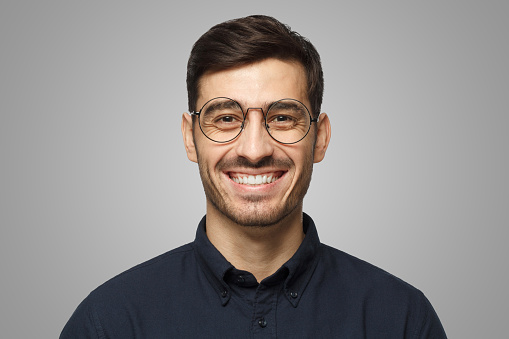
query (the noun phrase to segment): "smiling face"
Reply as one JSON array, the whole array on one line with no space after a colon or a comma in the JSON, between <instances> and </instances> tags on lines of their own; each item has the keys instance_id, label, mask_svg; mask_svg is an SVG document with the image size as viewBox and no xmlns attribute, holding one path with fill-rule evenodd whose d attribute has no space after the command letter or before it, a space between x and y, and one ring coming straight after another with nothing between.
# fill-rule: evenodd
<instances>
[{"instance_id":1,"label":"smiling face","mask_svg":"<svg viewBox=\"0 0 509 339\"><path fill-rule=\"evenodd\" d=\"M240 103L247 114L244 130L236 139L226 143L216 143L206 138L200 130L197 120L193 123L189 114L184 114L182 127L186 149L190 160L198 162L201 177L207 200L207 214L218 212L237 224L247 226L267 226L276 224L291 214L302 212L302 201L310 183L313 164L323 158L330 133L327 117L323 113L319 129L329 131L325 136L321 133L317 138L317 126L312 126L309 134L298 143L289 145L281 144L271 138L264 126L264 114L270 104L284 98L297 99L310 108L306 87L306 77L303 67L298 63L273 59L267 59L260 62L223 71L207 73L200 79L199 95L196 107L202 107L208 100L218 97L229 97Z\"/></svg>"}]
</instances>

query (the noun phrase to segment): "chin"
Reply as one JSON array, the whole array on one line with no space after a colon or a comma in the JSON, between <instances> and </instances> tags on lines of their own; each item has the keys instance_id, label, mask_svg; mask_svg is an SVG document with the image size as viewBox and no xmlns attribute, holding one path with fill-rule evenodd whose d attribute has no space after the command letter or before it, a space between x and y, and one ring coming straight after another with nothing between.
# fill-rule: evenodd
<instances>
[{"instance_id":1,"label":"chin","mask_svg":"<svg viewBox=\"0 0 509 339\"><path fill-rule=\"evenodd\" d=\"M267 207L267 204L256 203L260 196L252 196L253 200L248 203L250 206L230 208L220 208L226 206L219 206L212 201L211 201L215 208L229 219L240 226L249 227L270 227L278 224L291 214L296 208L298 204L291 206L288 205L277 208L271 207L273 208Z\"/></svg>"}]
</instances>

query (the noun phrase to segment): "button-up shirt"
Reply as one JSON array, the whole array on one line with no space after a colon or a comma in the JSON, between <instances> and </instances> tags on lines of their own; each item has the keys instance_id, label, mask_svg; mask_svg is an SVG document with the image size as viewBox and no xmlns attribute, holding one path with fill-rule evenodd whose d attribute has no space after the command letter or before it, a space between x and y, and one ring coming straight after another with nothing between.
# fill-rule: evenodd
<instances>
[{"instance_id":1,"label":"button-up shirt","mask_svg":"<svg viewBox=\"0 0 509 339\"><path fill-rule=\"evenodd\" d=\"M390 274L372 265L336 249L320 243L314 223L310 217L303 214L305 238L292 258L274 273L259 283L251 273L235 269L207 239L205 217L199 224L195 241L143 263L113 278L92 292L78 307L62 331L60 338L313 338L446 338L442 325L431 305L422 292Z\"/></svg>"}]
</instances>

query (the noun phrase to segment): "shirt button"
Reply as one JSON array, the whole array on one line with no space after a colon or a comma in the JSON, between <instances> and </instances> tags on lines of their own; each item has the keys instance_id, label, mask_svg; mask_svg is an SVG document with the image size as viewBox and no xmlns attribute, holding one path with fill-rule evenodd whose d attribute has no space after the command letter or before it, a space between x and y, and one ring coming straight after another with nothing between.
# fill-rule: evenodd
<instances>
[{"instance_id":1,"label":"shirt button","mask_svg":"<svg viewBox=\"0 0 509 339\"><path fill-rule=\"evenodd\" d=\"M245 280L243 276L241 275L240 274L237 278L236 282L238 283L236 284L241 284L245 282Z\"/></svg>"},{"instance_id":2,"label":"shirt button","mask_svg":"<svg viewBox=\"0 0 509 339\"><path fill-rule=\"evenodd\" d=\"M295 299L296 298L298 297L298 293L293 291L291 293L290 291L290 296Z\"/></svg>"},{"instance_id":3,"label":"shirt button","mask_svg":"<svg viewBox=\"0 0 509 339\"><path fill-rule=\"evenodd\" d=\"M260 327L265 328L267 325L267 321L263 318L261 318L258 322L258 323Z\"/></svg>"},{"instance_id":4,"label":"shirt button","mask_svg":"<svg viewBox=\"0 0 509 339\"><path fill-rule=\"evenodd\" d=\"M228 293L227 290L223 290L221 294L221 295L224 299L226 297Z\"/></svg>"}]
</instances>

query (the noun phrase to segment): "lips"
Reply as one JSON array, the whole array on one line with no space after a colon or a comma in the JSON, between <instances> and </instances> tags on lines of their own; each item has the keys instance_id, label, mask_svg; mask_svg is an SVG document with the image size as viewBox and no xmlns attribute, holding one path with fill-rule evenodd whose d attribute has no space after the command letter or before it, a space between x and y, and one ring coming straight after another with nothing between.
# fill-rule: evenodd
<instances>
[{"instance_id":1,"label":"lips","mask_svg":"<svg viewBox=\"0 0 509 339\"><path fill-rule=\"evenodd\" d=\"M229 172L228 174L231 180L232 180L238 184L255 186L259 185L263 185L270 184L274 182L280 178L285 172L280 171L276 171L278 172L273 172L257 174L251 174L235 172Z\"/></svg>"}]
</instances>

